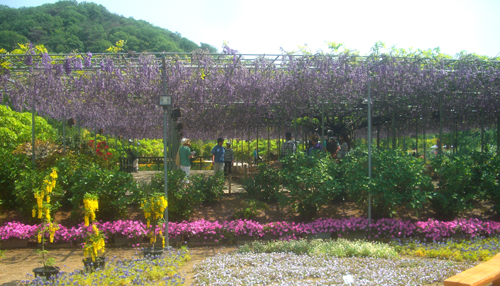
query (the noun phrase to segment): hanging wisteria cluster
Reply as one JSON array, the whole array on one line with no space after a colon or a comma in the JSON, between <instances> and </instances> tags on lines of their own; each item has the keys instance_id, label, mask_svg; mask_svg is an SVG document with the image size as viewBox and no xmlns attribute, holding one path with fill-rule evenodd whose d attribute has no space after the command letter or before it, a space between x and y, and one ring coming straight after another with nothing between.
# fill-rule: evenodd
<instances>
[{"instance_id":1,"label":"hanging wisteria cluster","mask_svg":"<svg viewBox=\"0 0 500 286\"><path fill-rule=\"evenodd\" d=\"M33 104L38 114L60 120L74 118L80 125L96 130L103 128L107 134L139 138L162 138L163 110L157 105L165 83L169 94L173 95L173 106L181 108L185 136L203 139L220 136L239 137L256 127L279 126L289 127L295 118L316 116L323 110L330 116L347 118L366 117L366 97L370 86L374 117L379 119L378 124L384 124L384 120L393 116L403 129L410 130L418 123L423 128L436 128L438 118L442 119L443 128L452 129L494 124L498 119L500 107L500 62L466 58L456 60L400 57L388 55L375 55L361 57L346 53L338 55L323 54L305 55L244 56L225 46L223 54L213 55L201 51L190 54L148 53L140 54L86 54L54 55L29 53L25 55L3 55L4 59L12 63L12 69L2 73L1 81L4 104L10 104L16 111L31 110ZM162 56L167 57L163 68ZM354 124L353 130L363 126Z\"/></svg>"}]
</instances>

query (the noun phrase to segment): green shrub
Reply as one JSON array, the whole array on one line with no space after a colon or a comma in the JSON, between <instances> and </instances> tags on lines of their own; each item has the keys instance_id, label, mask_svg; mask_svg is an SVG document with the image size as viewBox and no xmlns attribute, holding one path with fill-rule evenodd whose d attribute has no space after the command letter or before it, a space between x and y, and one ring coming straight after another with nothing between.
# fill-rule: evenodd
<instances>
[{"instance_id":1,"label":"green shrub","mask_svg":"<svg viewBox=\"0 0 500 286\"><path fill-rule=\"evenodd\" d=\"M28 112L20 113L12 110L8 107L4 105L0 105L0 148L4 148L12 151L19 145L27 142L31 142L32 130L32 114ZM35 131L36 139L45 141L56 137L56 131L49 125L45 119L39 116L35 116Z\"/></svg>"},{"instance_id":2,"label":"green shrub","mask_svg":"<svg viewBox=\"0 0 500 286\"><path fill-rule=\"evenodd\" d=\"M256 179L261 187L261 191L260 196L256 198L265 202L275 202L279 200L282 195L280 191L280 187L283 180L282 174L282 170L270 167L265 164L259 164L258 168L259 172L256 177Z\"/></svg>"},{"instance_id":3,"label":"green shrub","mask_svg":"<svg viewBox=\"0 0 500 286\"><path fill-rule=\"evenodd\" d=\"M282 170L270 167L262 162L258 167L258 174L253 177L248 177L244 179L242 184L245 191L245 197L252 199L258 200L264 202L277 202L282 195L283 195L280 191L281 184L283 180L282 174Z\"/></svg>"},{"instance_id":4,"label":"green shrub","mask_svg":"<svg viewBox=\"0 0 500 286\"><path fill-rule=\"evenodd\" d=\"M483 195L484 195L483 199L489 201L493 202L493 208L497 214L500 214L500 155L495 155L497 156L492 157L482 165L482 170L480 174L479 187L484 191Z\"/></svg>"},{"instance_id":5,"label":"green shrub","mask_svg":"<svg viewBox=\"0 0 500 286\"><path fill-rule=\"evenodd\" d=\"M103 169L99 166L94 164L80 166L71 177L72 183L68 191L70 192L69 200L73 208L72 215L81 216L81 207L85 193L91 193L99 196L99 210L97 213L97 218L111 220L120 219L126 217L126 211L128 206L133 202L131 194L137 191L137 186L131 174L113 170L109 170Z\"/></svg>"},{"instance_id":6,"label":"green shrub","mask_svg":"<svg viewBox=\"0 0 500 286\"><path fill-rule=\"evenodd\" d=\"M224 194L223 187L224 189L225 178L222 172L220 172L213 176L195 175L190 175L189 179L191 183L189 187L191 193L199 193L202 198L202 203L209 204L214 202L220 198Z\"/></svg>"},{"instance_id":7,"label":"green shrub","mask_svg":"<svg viewBox=\"0 0 500 286\"><path fill-rule=\"evenodd\" d=\"M190 218L193 212L195 206L197 206L201 204L203 200L203 196L200 191L192 188L186 188L184 183L185 173L181 170L176 170L168 173L168 202L169 220L176 221L186 220ZM153 178L151 184L151 191L156 192L164 193L164 173L162 172L156 174Z\"/></svg>"},{"instance_id":8,"label":"green shrub","mask_svg":"<svg viewBox=\"0 0 500 286\"><path fill-rule=\"evenodd\" d=\"M4 148L0 148L0 158L2 158L2 166L0 169L0 198L4 203L4 209L15 209L17 204L15 202L16 199L14 189L15 191L16 181L23 179L22 174L27 171L31 168L31 162L27 156L23 155L15 155L10 151Z\"/></svg>"},{"instance_id":9,"label":"green shrub","mask_svg":"<svg viewBox=\"0 0 500 286\"><path fill-rule=\"evenodd\" d=\"M433 210L439 215L447 219L452 219L464 211L472 209L476 200L480 197L479 190L474 184L473 171L475 168L476 176L476 180L478 179L477 174L478 171L474 161L470 154L455 154L450 156L440 155L436 156L431 162L435 171L439 176L439 187L433 195L431 202Z\"/></svg>"},{"instance_id":10,"label":"green shrub","mask_svg":"<svg viewBox=\"0 0 500 286\"><path fill-rule=\"evenodd\" d=\"M279 196L279 203L284 206L289 205L293 206L297 212L306 218L311 218L315 217L319 209L338 195L342 191L338 187L341 183L332 182L336 179L329 171L329 164L334 164L334 162L329 156L321 156L317 158L313 156L308 156L303 153L298 153L281 160L284 166L282 173L285 184L285 188L289 190L288 196Z\"/></svg>"},{"instance_id":11,"label":"green shrub","mask_svg":"<svg viewBox=\"0 0 500 286\"><path fill-rule=\"evenodd\" d=\"M427 203L430 198L433 187L430 177L424 173L424 167L421 160L398 151L388 150L375 150L372 154L372 180L369 184L367 166L367 151L356 149L347 156L342 162L344 174L343 177L346 189L352 198L357 198L359 202L365 205L369 193L372 197L372 209L374 217L383 217L392 216L396 214L399 207L416 210L420 209Z\"/></svg>"}]
</instances>

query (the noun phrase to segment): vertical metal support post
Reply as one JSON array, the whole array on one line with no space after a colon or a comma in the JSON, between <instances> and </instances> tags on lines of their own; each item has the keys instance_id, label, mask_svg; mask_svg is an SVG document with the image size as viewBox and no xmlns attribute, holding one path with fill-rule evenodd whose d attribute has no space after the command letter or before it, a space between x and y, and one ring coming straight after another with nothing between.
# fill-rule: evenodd
<instances>
[{"instance_id":1,"label":"vertical metal support post","mask_svg":"<svg viewBox=\"0 0 500 286\"><path fill-rule=\"evenodd\" d=\"M94 122L94 133L95 131L94 138L94 153L97 154L97 132L96 125Z\"/></svg>"},{"instance_id":2,"label":"vertical metal support post","mask_svg":"<svg viewBox=\"0 0 500 286\"><path fill-rule=\"evenodd\" d=\"M32 165L34 171L35 169L35 159L36 155L35 138L35 92L33 93L32 102L32 143Z\"/></svg>"},{"instance_id":3,"label":"vertical metal support post","mask_svg":"<svg viewBox=\"0 0 500 286\"><path fill-rule=\"evenodd\" d=\"M258 151L261 151L259 149L259 127L257 122L256 133L256 150L254 151L257 151L256 154L256 158L258 158L259 156ZM258 162L257 159L254 161L256 161L256 165L258 166Z\"/></svg>"},{"instance_id":4,"label":"vertical metal support post","mask_svg":"<svg viewBox=\"0 0 500 286\"><path fill-rule=\"evenodd\" d=\"M418 127L419 127L418 125L420 118L417 116L415 124L415 154L418 158ZM425 143L425 138L424 141Z\"/></svg>"},{"instance_id":5,"label":"vertical metal support post","mask_svg":"<svg viewBox=\"0 0 500 286\"><path fill-rule=\"evenodd\" d=\"M423 148L424 163L424 167L426 164L426 132L427 120L425 114L423 116Z\"/></svg>"},{"instance_id":6,"label":"vertical metal support post","mask_svg":"<svg viewBox=\"0 0 500 286\"><path fill-rule=\"evenodd\" d=\"M500 114L497 118L497 155L500 154Z\"/></svg>"},{"instance_id":7,"label":"vertical metal support post","mask_svg":"<svg viewBox=\"0 0 500 286\"><path fill-rule=\"evenodd\" d=\"M308 144L307 135L305 128L302 125L303 141L303 149L306 150L307 150L307 145L305 144Z\"/></svg>"},{"instance_id":8,"label":"vertical metal support post","mask_svg":"<svg viewBox=\"0 0 500 286\"><path fill-rule=\"evenodd\" d=\"M322 107L321 124L321 131L322 129L321 136L321 144L323 145L325 141L324 128L324 118L325 116L324 111L324 107L325 103L323 101L322 103ZM326 146L324 146L325 148L326 151Z\"/></svg>"},{"instance_id":9,"label":"vertical metal support post","mask_svg":"<svg viewBox=\"0 0 500 286\"><path fill-rule=\"evenodd\" d=\"M372 155L371 157L372 129L371 107L371 86L370 79L368 76L368 175L369 183L368 185L370 189L371 178L372 176L371 170L371 166L372 162L371 163ZM370 228L371 222L371 192L369 189L368 206L368 225Z\"/></svg>"},{"instance_id":10,"label":"vertical metal support post","mask_svg":"<svg viewBox=\"0 0 500 286\"><path fill-rule=\"evenodd\" d=\"M252 157L250 149L250 127L248 127L248 134L247 147L250 160L249 161L249 165L247 166L251 167L252 163L251 164L252 160L251 157Z\"/></svg>"},{"instance_id":11,"label":"vertical metal support post","mask_svg":"<svg viewBox=\"0 0 500 286\"><path fill-rule=\"evenodd\" d=\"M483 152L485 148L484 149L485 144L484 135L484 113L483 108L481 108L481 112L480 116L481 116L480 122L481 134L481 153Z\"/></svg>"},{"instance_id":12,"label":"vertical metal support post","mask_svg":"<svg viewBox=\"0 0 500 286\"><path fill-rule=\"evenodd\" d=\"M82 140L81 131L80 116L78 116L77 119L77 124L78 138L79 142L78 143L79 148L81 148L81 144Z\"/></svg>"},{"instance_id":13,"label":"vertical metal support post","mask_svg":"<svg viewBox=\"0 0 500 286\"><path fill-rule=\"evenodd\" d=\"M282 125L281 123L281 128L278 135L278 158L281 158L281 137L283 133L284 129L284 128L283 124L284 126L283 120L281 121Z\"/></svg>"},{"instance_id":14,"label":"vertical metal support post","mask_svg":"<svg viewBox=\"0 0 500 286\"><path fill-rule=\"evenodd\" d=\"M442 94L440 94L439 101L439 136L438 153L441 154L442 154L443 150L442 151L443 139L443 134L442 129L443 117L442 98Z\"/></svg>"},{"instance_id":15,"label":"vertical metal support post","mask_svg":"<svg viewBox=\"0 0 500 286\"><path fill-rule=\"evenodd\" d=\"M270 154L271 156L270 143L270 130L269 123L267 128L268 130L267 138L268 142L268 164L269 164L271 159Z\"/></svg>"},{"instance_id":16,"label":"vertical metal support post","mask_svg":"<svg viewBox=\"0 0 500 286\"><path fill-rule=\"evenodd\" d=\"M167 126L168 116L168 110L164 110L164 123L163 121L164 129L164 139L163 137L164 143L164 194L167 201L168 203L168 167L167 163L168 157L168 150L167 146L168 132ZM169 245L169 240L168 236L169 232L168 221L168 205L164 212L165 222L165 245L168 249Z\"/></svg>"},{"instance_id":17,"label":"vertical metal support post","mask_svg":"<svg viewBox=\"0 0 500 286\"><path fill-rule=\"evenodd\" d=\"M66 118L64 113L63 118L63 153L65 156L66 152L66 139L65 128Z\"/></svg>"},{"instance_id":18,"label":"vertical metal support post","mask_svg":"<svg viewBox=\"0 0 500 286\"><path fill-rule=\"evenodd\" d=\"M406 131L407 127L407 123L406 119L404 124L403 139L403 150L406 154Z\"/></svg>"},{"instance_id":19,"label":"vertical metal support post","mask_svg":"<svg viewBox=\"0 0 500 286\"><path fill-rule=\"evenodd\" d=\"M176 128L176 123L172 117L172 113L170 112L169 111L170 117L169 129L170 133L170 145L169 143L170 149L170 153L169 151L170 157L170 161L169 159L170 165L170 171L176 170L177 168L176 164L174 163L174 159L176 156L179 146L180 139L178 138Z\"/></svg>"},{"instance_id":20,"label":"vertical metal support post","mask_svg":"<svg viewBox=\"0 0 500 286\"><path fill-rule=\"evenodd\" d=\"M390 135L390 130L389 126L386 126L387 134L386 140L387 142L387 149L391 148L390 147L390 137L391 133Z\"/></svg>"},{"instance_id":21,"label":"vertical metal support post","mask_svg":"<svg viewBox=\"0 0 500 286\"><path fill-rule=\"evenodd\" d=\"M381 148L380 147L380 133L381 129L380 126L380 122L378 122L377 127L377 149Z\"/></svg>"},{"instance_id":22,"label":"vertical metal support post","mask_svg":"<svg viewBox=\"0 0 500 286\"><path fill-rule=\"evenodd\" d=\"M164 145L164 194L167 201L168 202L168 155L167 147L168 135L167 123L170 112L170 105L164 112L164 123L163 121L164 129L164 139L163 137ZM165 226L165 231L164 229L165 237L165 247L169 249L169 229L168 210L168 206L164 210ZM166 71L166 64L165 55L162 55L163 77L162 75L163 90L163 94L167 94Z\"/></svg>"},{"instance_id":23,"label":"vertical metal support post","mask_svg":"<svg viewBox=\"0 0 500 286\"><path fill-rule=\"evenodd\" d=\"M395 109L393 109L392 112L392 150L395 150L396 146L396 139L395 122Z\"/></svg>"},{"instance_id":24,"label":"vertical metal support post","mask_svg":"<svg viewBox=\"0 0 500 286\"><path fill-rule=\"evenodd\" d=\"M295 132L294 137L294 138L296 142L298 138L297 125L297 119L296 112L294 109L294 134Z\"/></svg>"}]
</instances>

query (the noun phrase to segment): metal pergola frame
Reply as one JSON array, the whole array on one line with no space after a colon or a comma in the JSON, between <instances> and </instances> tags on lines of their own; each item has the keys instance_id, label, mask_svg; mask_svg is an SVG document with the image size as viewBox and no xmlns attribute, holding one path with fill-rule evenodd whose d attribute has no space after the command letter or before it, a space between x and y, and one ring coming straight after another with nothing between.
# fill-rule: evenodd
<instances>
[{"instance_id":1,"label":"metal pergola frame","mask_svg":"<svg viewBox=\"0 0 500 286\"><path fill-rule=\"evenodd\" d=\"M82 71L95 71L100 69L99 62L105 59L111 59L118 61L118 67L127 67L126 63L136 62L140 55L152 56L156 59L152 62L163 72L162 79L163 94L169 93L166 81L166 61L177 61L186 68L195 69L204 68L200 61L200 57L204 56L209 58L219 65L216 69L231 70L237 67L257 70L257 64L262 63L259 68L282 70L287 69L287 64L292 60L312 60L326 58L333 60L340 59L342 55L321 54L311 55L279 54L210 54L182 53L151 52L147 53L118 53L114 54L104 53L92 54L93 67L82 68ZM364 100L360 103L367 106L366 113L368 133L368 179L371 180L372 115L373 108L371 75L367 74L367 85L366 96L358 94ZM452 65L460 61L464 62L477 63L479 59L445 59L398 57L391 57L395 59L417 61L422 65L439 62L441 66L436 71L447 74L456 72ZM34 68L23 64L22 60L28 56L41 58L41 54L31 55L21 55L1 54L0 59L12 63L10 71L13 76L20 75ZM349 55L350 63L361 65L370 60L377 61L385 61L388 56L380 55L363 56ZM68 58L73 57L84 58L87 54L48 54L53 62L62 63ZM443 94L439 94L439 106L431 109L439 111L439 136L442 140L443 116ZM351 103L338 108L336 112L350 112L354 110L359 110L364 113L364 108ZM324 114L326 101L322 101L316 110L321 110L322 142L324 138ZM167 122L167 118L170 114L170 107L164 114L164 140L167 140L167 125L172 126L174 121ZM500 70L500 61L482 61L479 66L493 66ZM171 158L173 154L169 154L165 151L165 195L167 195L167 155ZM390 102L395 107L401 104L408 107L412 112L411 99L404 102ZM393 148L395 135L395 110L392 108L392 118ZM320 70L320 67L308 64L304 69L312 71ZM477 91L469 92L457 90L457 94L464 94L469 93L479 95ZM500 118L497 113L497 129L500 134ZM369 199L369 220L371 220L371 196ZM166 214L167 221L166 226L166 234L168 238L168 208ZM417 120L424 113L424 109L417 113ZM295 124L295 139L299 133ZM228 106L234 106L242 103L234 102ZM296 120L298 116L294 111L293 116ZM139 63L131 67L140 68ZM280 106L281 103L275 103L274 106ZM170 128L171 136L174 128ZM210 104L206 102L196 104ZM480 126L484 126L483 119ZM426 110L427 114L431 110Z\"/></svg>"}]
</instances>

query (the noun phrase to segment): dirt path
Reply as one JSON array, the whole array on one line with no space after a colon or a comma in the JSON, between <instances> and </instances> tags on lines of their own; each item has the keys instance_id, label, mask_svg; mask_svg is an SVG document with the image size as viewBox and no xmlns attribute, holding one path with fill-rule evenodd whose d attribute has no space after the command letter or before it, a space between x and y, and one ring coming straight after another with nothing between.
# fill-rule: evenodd
<instances>
[{"instance_id":1,"label":"dirt path","mask_svg":"<svg viewBox=\"0 0 500 286\"><path fill-rule=\"evenodd\" d=\"M0 285L4 286L11 285L18 285L24 280L33 279L32 272L33 268L40 267L41 263L39 257L36 253L36 248L23 248L19 249L14 249L6 250L4 259L0 259ZM180 273L187 278L185 285L192 285L194 278L193 266L207 258L218 254L231 252L236 250L235 246L219 246L215 247L193 247L189 248L191 259L180 268ZM83 269L83 262L82 264L83 255L82 250L78 248L62 248L58 249L51 249L49 254L56 259L56 266L60 267L61 271L68 272ZM125 259L142 258L144 254L138 249L127 247L114 247L112 248L107 248L104 256L108 258Z\"/></svg>"}]
</instances>

